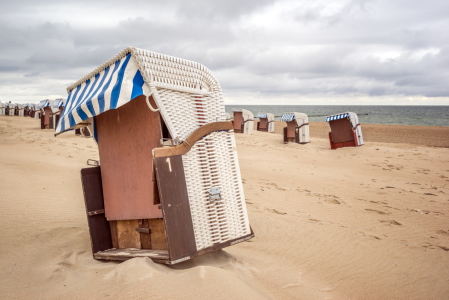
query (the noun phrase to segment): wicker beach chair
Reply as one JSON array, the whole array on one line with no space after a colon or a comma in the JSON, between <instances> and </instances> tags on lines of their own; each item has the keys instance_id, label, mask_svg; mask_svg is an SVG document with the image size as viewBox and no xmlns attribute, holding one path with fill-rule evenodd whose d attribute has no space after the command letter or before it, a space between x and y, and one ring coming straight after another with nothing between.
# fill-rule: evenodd
<instances>
[{"instance_id":1,"label":"wicker beach chair","mask_svg":"<svg viewBox=\"0 0 449 300\"><path fill-rule=\"evenodd\" d=\"M355 147L363 145L364 143L360 124L359 123L357 114L350 112L347 112L339 114L333 115L326 117L326 122L328 122L330 128L329 137L331 149L334 150L338 148L347 147Z\"/></svg>"},{"instance_id":2,"label":"wicker beach chair","mask_svg":"<svg viewBox=\"0 0 449 300\"><path fill-rule=\"evenodd\" d=\"M41 129L54 129L55 127L55 123L53 113L52 106L54 102L53 100L44 100L39 103L39 104L37 108L38 109L40 113L41 125Z\"/></svg>"},{"instance_id":3,"label":"wicker beach chair","mask_svg":"<svg viewBox=\"0 0 449 300\"><path fill-rule=\"evenodd\" d=\"M260 120L257 125L257 129L258 131L262 131L272 133L274 132L274 115L270 113L258 113L257 117Z\"/></svg>"},{"instance_id":4,"label":"wicker beach chair","mask_svg":"<svg viewBox=\"0 0 449 300\"><path fill-rule=\"evenodd\" d=\"M254 235L249 225L232 124L226 121L223 99L220 86L210 71L201 64L132 47L128 47L98 68L67 88L69 96L55 132L56 136L68 130L88 127L98 145L100 162L93 162L94 167L82 169L81 174L94 259L125 260L135 257L148 257L157 263L173 264L250 239Z\"/></svg>"},{"instance_id":5,"label":"wicker beach chair","mask_svg":"<svg viewBox=\"0 0 449 300\"><path fill-rule=\"evenodd\" d=\"M287 127L284 127L283 136L284 134L284 143L292 142L302 144L310 143L309 125L308 121L308 117L305 113L291 112L290 113L286 113L281 116L281 122L287 122Z\"/></svg>"},{"instance_id":6,"label":"wicker beach chair","mask_svg":"<svg viewBox=\"0 0 449 300\"><path fill-rule=\"evenodd\" d=\"M0 115L5 115L5 104L0 101Z\"/></svg>"},{"instance_id":7,"label":"wicker beach chair","mask_svg":"<svg viewBox=\"0 0 449 300\"><path fill-rule=\"evenodd\" d=\"M234 120L233 123L234 132L237 133L242 133L251 135L252 131L254 127L254 118L253 114L249 111L244 109L233 109Z\"/></svg>"},{"instance_id":8,"label":"wicker beach chair","mask_svg":"<svg viewBox=\"0 0 449 300\"><path fill-rule=\"evenodd\" d=\"M24 116L24 105L20 104L15 104L16 106L16 110L15 115L20 116Z\"/></svg>"},{"instance_id":9,"label":"wicker beach chair","mask_svg":"<svg viewBox=\"0 0 449 300\"><path fill-rule=\"evenodd\" d=\"M8 115L10 116L14 116L15 114L15 104L14 104L10 102L8 104L8 111L9 111Z\"/></svg>"},{"instance_id":10,"label":"wicker beach chair","mask_svg":"<svg viewBox=\"0 0 449 300\"><path fill-rule=\"evenodd\" d=\"M51 107L51 114L53 117L53 123L54 127L55 129L63 112L65 106L65 102L66 100L62 98L54 100L54 101Z\"/></svg>"}]
</instances>

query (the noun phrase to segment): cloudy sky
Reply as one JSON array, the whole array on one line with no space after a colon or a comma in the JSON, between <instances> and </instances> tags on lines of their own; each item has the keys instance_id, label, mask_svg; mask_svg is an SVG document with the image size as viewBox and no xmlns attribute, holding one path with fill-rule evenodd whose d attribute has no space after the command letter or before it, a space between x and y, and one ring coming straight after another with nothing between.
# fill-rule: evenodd
<instances>
[{"instance_id":1,"label":"cloudy sky","mask_svg":"<svg viewBox=\"0 0 449 300\"><path fill-rule=\"evenodd\" d=\"M0 21L0 100L24 103L67 96L65 87L80 78L129 45L200 62L212 71L222 86L226 104L303 104L418 105L449 105L449 1L445 0L294 0L232 0L98 1L21 0L13 1L1 0Z\"/></svg>"}]
</instances>

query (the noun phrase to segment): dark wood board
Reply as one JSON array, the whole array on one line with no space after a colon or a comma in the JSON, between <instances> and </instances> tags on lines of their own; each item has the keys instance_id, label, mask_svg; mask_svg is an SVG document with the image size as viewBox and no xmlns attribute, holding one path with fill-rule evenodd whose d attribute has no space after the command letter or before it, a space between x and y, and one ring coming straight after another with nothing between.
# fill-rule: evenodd
<instances>
[{"instance_id":1,"label":"dark wood board","mask_svg":"<svg viewBox=\"0 0 449 300\"><path fill-rule=\"evenodd\" d=\"M148 222L148 227L151 231L150 236L151 234L151 249L156 250L168 250L168 247L164 223L163 219L149 219Z\"/></svg>"},{"instance_id":2,"label":"dark wood board","mask_svg":"<svg viewBox=\"0 0 449 300\"><path fill-rule=\"evenodd\" d=\"M294 119L293 121L287 122L287 137L290 138L295 138L295 128L297 125L296 121Z\"/></svg>"},{"instance_id":3,"label":"dark wood board","mask_svg":"<svg viewBox=\"0 0 449 300\"><path fill-rule=\"evenodd\" d=\"M99 252L94 254L94 258L104 260L125 261L137 257L148 257L157 263L168 263L168 251L161 250L125 249L111 249Z\"/></svg>"},{"instance_id":4,"label":"dark wood board","mask_svg":"<svg viewBox=\"0 0 449 300\"><path fill-rule=\"evenodd\" d=\"M181 156L173 156L171 157L161 157L155 159L156 173L161 204L164 217L164 222L168 245L170 260L174 260L192 255L197 251L188 196L183 165Z\"/></svg>"},{"instance_id":5,"label":"dark wood board","mask_svg":"<svg viewBox=\"0 0 449 300\"><path fill-rule=\"evenodd\" d=\"M117 109L107 111L95 117L101 166L106 215L108 220L128 220L162 218L162 213L153 202L154 184L152 180L153 161L152 150L160 146L161 132L161 123L159 113L151 111L147 106L145 96L140 96Z\"/></svg>"},{"instance_id":6,"label":"dark wood board","mask_svg":"<svg viewBox=\"0 0 449 300\"><path fill-rule=\"evenodd\" d=\"M81 169L81 177L86 210L93 254L94 253L112 248L111 230L110 229L109 223L106 219L104 214L100 214L89 216L89 212L96 211L104 209L103 196L100 165L97 167L87 168Z\"/></svg>"},{"instance_id":7,"label":"dark wood board","mask_svg":"<svg viewBox=\"0 0 449 300\"><path fill-rule=\"evenodd\" d=\"M351 121L346 118L341 119L332 121L329 122L331 128L332 136L333 143L337 143L353 141L355 139L354 138Z\"/></svg>"},{"instance_id":8,"label":"dark wood board","mask_svg":"<svg viewBox=\"0 0 449 300\"><path fill-rule=\"evenodd\" d=\"M141 247L143 249L152 249L151 240L151 231L149 228L148 220L146 219L142 219L144 220L139 220L139 229L145 229L149 232L140 232L139 230L140 235Z\"/></svg>"}]
</instances>

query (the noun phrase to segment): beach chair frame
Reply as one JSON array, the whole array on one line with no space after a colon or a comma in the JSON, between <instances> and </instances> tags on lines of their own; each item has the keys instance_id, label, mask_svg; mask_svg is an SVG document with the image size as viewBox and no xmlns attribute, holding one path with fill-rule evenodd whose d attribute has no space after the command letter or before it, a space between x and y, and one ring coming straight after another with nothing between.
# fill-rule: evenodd
<instances>
[{"instance_id":1,"label":"beach chair frame","mask_svg":"<svg viewBox=\"0 0 449 300\"><path fill-rule=\"evenodd\" d=\"M244 109L232 109L234 117L232 124L233 124L233 128L235 133L241 133L251 135L252 131L254 127L254 118L253 114L249 111Z\"/></svg>"},{"instance_id":2,"label":"beach chair frame","mask_svg":"<svg viewBox=\"0 0 449 300\"><path fill-rule=\"evenodd\" d=\"M283 128L283 140L285 144L291 142L301 144L305 144L310 143L310 136L309 129L308 116L303 113L293 112L291 113L286 113L281 116L281 122L286 122L288 126Z\"/></svg>"},{"instance_id":3,"label":"beach chair frame","mask_svg":"<svg viewBox=\"0 0 449 300\"><path fill-rule=\"evenodd\" d=\"M326 117L326 121L328 122L330 130L329 134L329 138L331 150L335 150L339 148L348 147L355 147L362 146L364 143L361 129L357 114L351 112L347 112Z\"/></svg>"},{"instance_id":4,"label":"beach chair frame","mask_svg":"<svg viewBox=\"0 0 449 300\"><path fill-rule=\"evenodd\" d=\"M257 118L259 118L260 121L257 124L257 131L267 132L272 133L274 132L274 115L270 113L258 113Z\"/></svg>"},{"instance_id":5,"label":"beach chair frame","mask_svg":"<svg viewBox=\"0 0 449 300\"><path fill-rule=\"evenodd\" d=\"M79 81L68 87L69 97L55 132L56 136L65 131L87 126L98 144L100 159L93 167L82 169L81 174L94 259L115 260L125 260L135 257L148 257L158 263L173 264L250 239L254 236L248 220L235 143L232 122L226 122L221 89L215 77L203 65L132 47L128 47L118 55ZM110 92L95 80L114 70L119 70L117 77L113 77ZM114 88L121 85L122 92L118 98L114 98ZM96 91L107 91L95 97L95 81L99 87ZM132 189L120 187L128 183L137 187ZM98 97L107 97L103 102L97 102Z\"/></svg>"}]
</instances>

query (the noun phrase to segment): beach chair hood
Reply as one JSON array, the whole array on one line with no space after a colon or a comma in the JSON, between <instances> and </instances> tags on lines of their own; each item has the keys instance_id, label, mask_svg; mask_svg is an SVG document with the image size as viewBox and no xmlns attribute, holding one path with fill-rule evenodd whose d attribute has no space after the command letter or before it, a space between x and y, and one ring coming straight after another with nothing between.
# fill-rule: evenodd
<instances>
[{"instance_id":1,"label":"beach chair hood","mask_svg":"<svg viewBox=\"0 0 449 300\"><path fill-rule=\"evenodd\" d=\"M159 110L173 139L180 142L185 140L190 134L201 126L212 122L225 121L225 114L221 88L216 79L206 67L198 63L145 50L133 47L127 47L117 55L67 88L68 96L65 109L55 131L56 135L80 125L84 127L87 119L91 123L93 117L111 109L115 109L142 95L147 96L147 102L149 106L148 97L152 96L157 106L152 110ZM198 115L198 111L203 111L204 118Z\"/></svg>"},{"instance_id":2,"label":"beach chair hood","mask_svg":"<svg viewBox=\"0 0 449 300\"><path fill-rule=\"evenodd\" d=\"M357 114L353 112L345 112L339 114L331 115L326 117L326 122L330 122L336 120L345 118L349 118L350 121L352 125L352 127L356 129L356 132L358 145L364 145L362 131L359 122Z\"/></svg>"},{"instance_id":3,"label":"beach chair hood","mask_svg":"<svg viewBox=\"0 0 449 300\"><path fill-rule=\"evenodd\" d=\"M293 112L289 112L291 113L286 113L282 115L280 121L283 122L290 122L294 120L296 120L297 125L300 126L303 124L308 123L308 118L307 114L303 113Z\"/></svg>"},{"instance_id":4,"label":"beach chair hood","mask_svg":"<svg viewBox=\"0 0 449 300\"><path fill-rule=\"evenodd\" d=\"M37 110L42 109L43 109L48 106L50 106L54 103L53 102L52 100L44 100L40 102L37 107Z\"/></svg>"}]
</instances>

